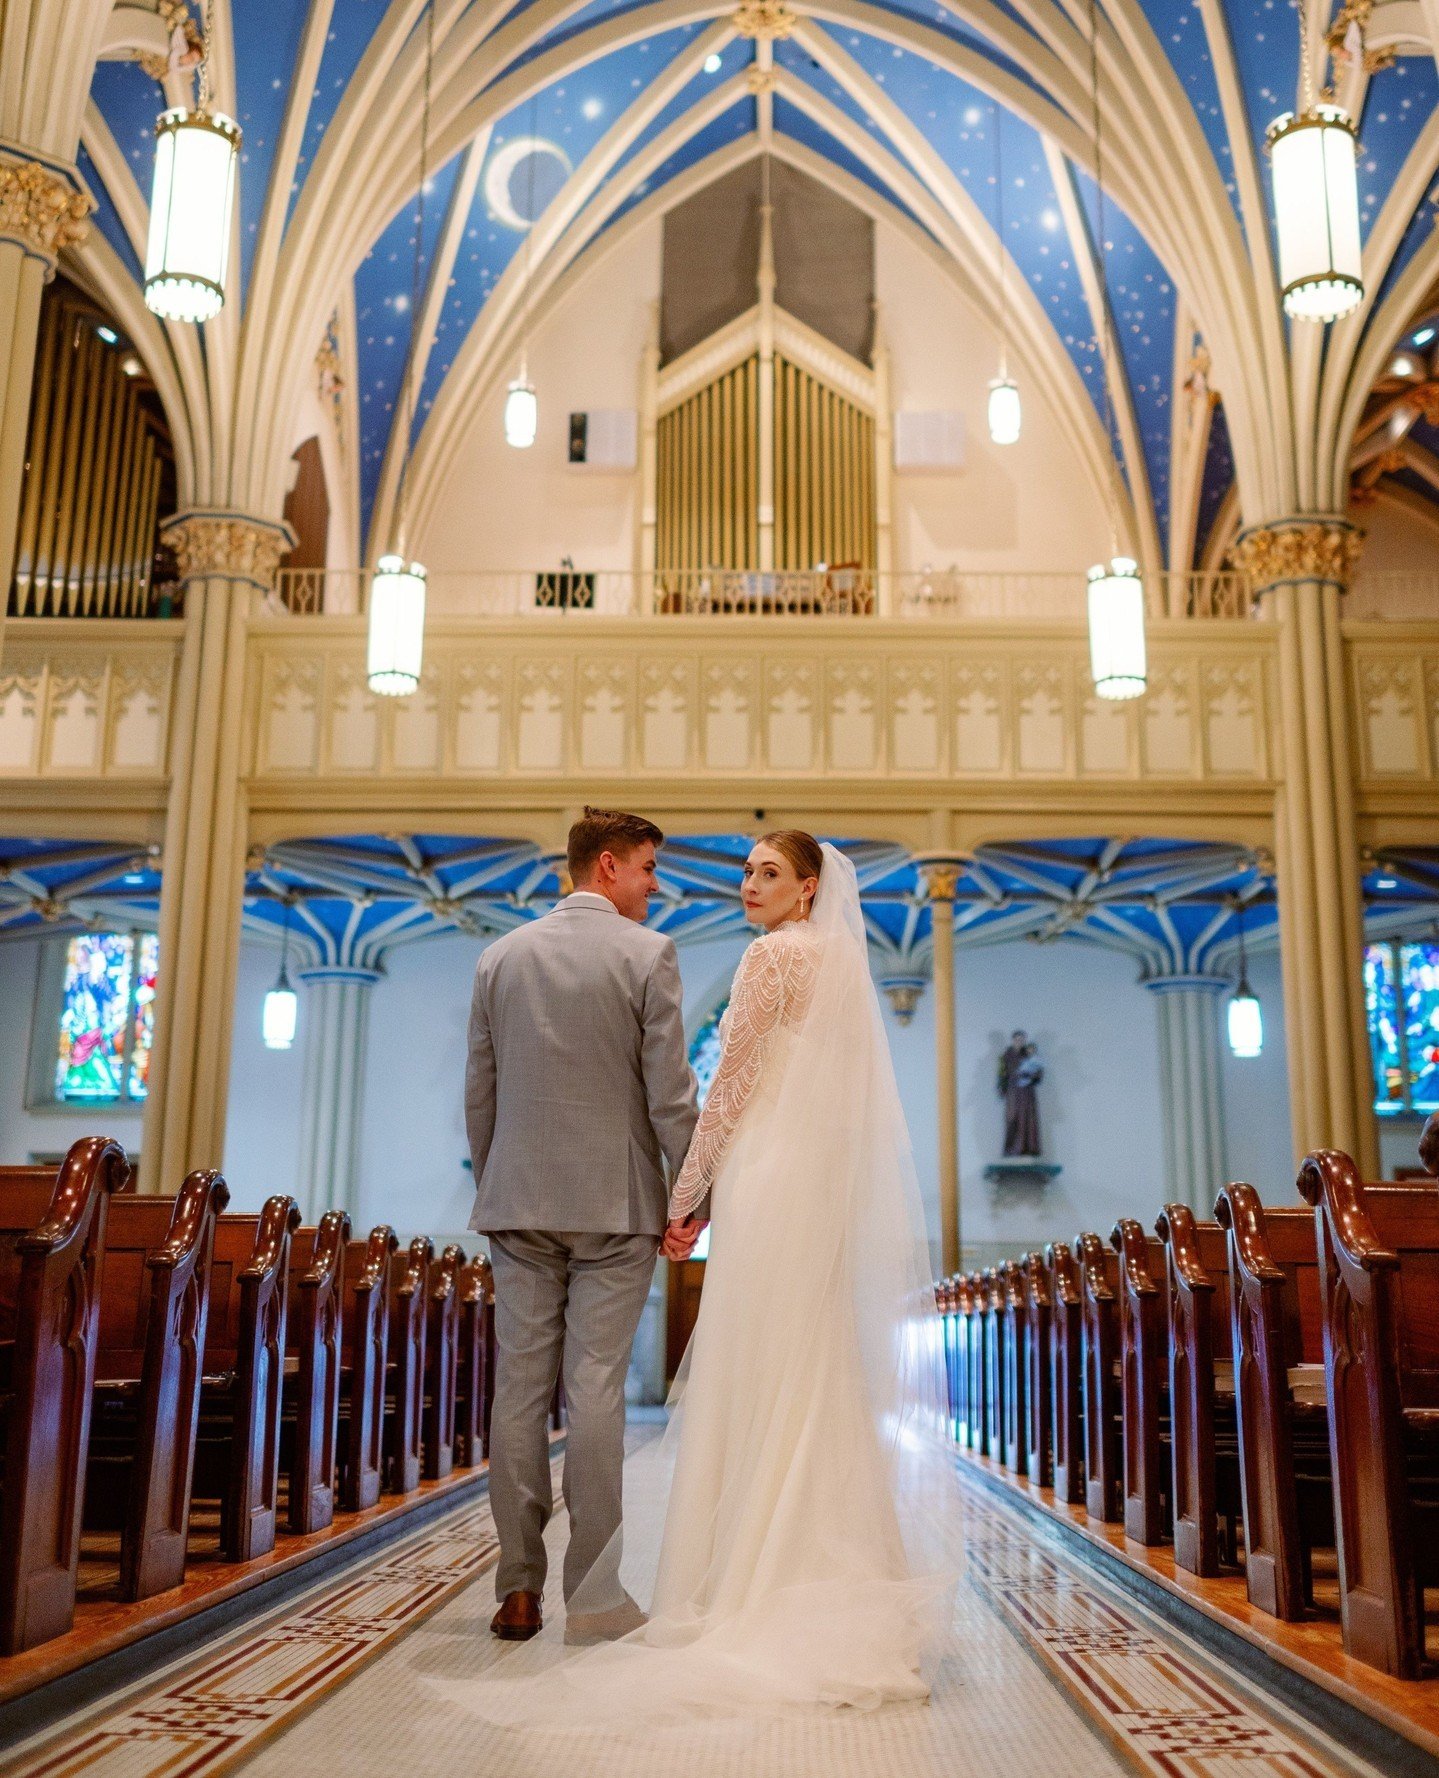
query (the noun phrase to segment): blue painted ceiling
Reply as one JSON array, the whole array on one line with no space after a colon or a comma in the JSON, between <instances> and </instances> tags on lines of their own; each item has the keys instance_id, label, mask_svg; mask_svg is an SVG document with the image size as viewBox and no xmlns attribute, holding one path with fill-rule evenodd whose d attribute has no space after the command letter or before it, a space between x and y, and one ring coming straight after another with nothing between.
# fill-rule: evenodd
<instances>
[{"instance_id":1,"label":"blue painted ceiling","mask_svg":"<svg viewBox=\"0 0 1439 1778\"><path fill-rule=\"evenodd\" d=\"M484 166L464 223L418 408L422 421L501 274L525 245L529 205L542 209L565 169L575 167L705 24L693 23L656 32L570 71L500 119L484 149ZM287 117L302 121L298 166L278 205L291 211L387 8L383 0L267 0L263 6L232 3L237 115L245 133L240 183L241 288L252 275L255 246ZM1030 79L971 23L937 0L881 0L872 29L820 24L835 49L852 58L920 132L986 217L999 221L994 104L980 87L883 37L884 14L902 15L1026 85ZM1159 534L1167 527L1176 295L1172 278L1152 245L1112 197L1106 200L1107 255L1116 339L1131 386ZM1100 394L1092 323L1041 137L1015 114L1003 114L1004 242L1097 402ZM363 506L370 509L402 385L410 337L415 210L410 202L384 226L353 274L359 352ZM1360 188L1365 227L1371 226L1439 96L1439 78L1429 55L1405 54L1370 79L1361 116ZM1254 144L1295 98L1298 30L1288 0L1223 0L1243 98L1242 127ZM1237 205L1232 150L1197 0L1142 0L1151 25ZM134 62L101 63L94 80L94 102L140 191L147 192L154 116L163 103L160 88ZM626 196L620 214L718 148L756 130L757 106L746 96L676 150L640 191ZM709 91L740 74L756 50L740 39L722 50L717 69L694 77L621 159L610 178L623 181L637 153ZM796 42L780 42L775 57L782 68L887 147L880 125ZM895 199L879 177L792 103L775 104L775 127ZM594 0L522 45L494 81L594 24L640 6ZM459 173L458 155L429 181L422 260L428 274ZM100 201L99 227L137 275L136 257L91 156L81 168ZM300 93L296 74L311 9L326 24L318 70ZM1093 234L1096 193L1087 176L1066 174ZM1206 478L1206 508L1218 504L1212 483L1228 462L1217 439ZM1400 266L1432 225L1423 205L1401 249ZM1032 36L1037 53L1053 53L1014 7L1000 6L1001 15ZM514 153L521 137L537 137L548 146L538 157ZM527 0L510 15L522 24Z\"/></svg>"}]
</instances>

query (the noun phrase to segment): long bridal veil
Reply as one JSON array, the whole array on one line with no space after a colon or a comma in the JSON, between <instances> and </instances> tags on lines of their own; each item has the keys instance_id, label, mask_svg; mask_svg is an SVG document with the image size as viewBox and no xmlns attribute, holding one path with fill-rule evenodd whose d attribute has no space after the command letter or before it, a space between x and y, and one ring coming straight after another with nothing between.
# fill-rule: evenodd
<instances>
[{"instance_id":1,"label":"long bridal veil","mask_svg":"<svg viewBox=\"0 0 1439 1778\"><path fill-rule=\"evenodd\" d=\"M712 1237L699 1324L676 1381L664 1453L674 1478L648 1627L621 1642L589 1650L525 1679L482 1678L445 1691L493 1723L626 1730L699 1715L753 1716L839 1704L862 1708L923 1695L953 1597L941 1540L955 1484L944 1428L929 1243L916 1172L867 951L855 866L829 845L806 939L816 948L809 1005L773 1048L714 1185Z\"/></svg>"}]
</instances>

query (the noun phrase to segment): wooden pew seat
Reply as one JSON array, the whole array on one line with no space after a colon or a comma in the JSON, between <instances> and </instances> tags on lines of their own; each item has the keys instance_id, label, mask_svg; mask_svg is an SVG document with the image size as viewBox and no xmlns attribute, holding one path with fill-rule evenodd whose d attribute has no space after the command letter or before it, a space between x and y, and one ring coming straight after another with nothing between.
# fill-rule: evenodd
<instances>
[{"instance_id":1,"label":"wooden pew seat","mask_svg":"<svg viewBox=\"0 0 1439 1778\"><path fill-rule=\"evenodd\" d=\"M89 1136L72 1145L58 1173L34 1168L0 1169L0 1653L13 1655L67 1631L73 1620L80 1543L84 1468L88 1446L106 1226L110 1204L130 1170L123 1148L108 1138Z\"/></svg>"}]
</instances>

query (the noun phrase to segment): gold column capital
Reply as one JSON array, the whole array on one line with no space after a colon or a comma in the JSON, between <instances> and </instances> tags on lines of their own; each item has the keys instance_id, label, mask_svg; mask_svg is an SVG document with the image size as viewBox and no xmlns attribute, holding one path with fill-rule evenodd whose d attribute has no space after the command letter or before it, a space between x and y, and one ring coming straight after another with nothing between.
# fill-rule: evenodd
<instances>
[{"instance_id":1,"label":"gold column capital","mask_svg":"<svg viewBox=\"0 0 1439 1778\"><path fill-rule=\"evenodd\" d=\"M925 886L927 899L932 902L954 902L957 897L958 880L964 865L964 860L947 854L919 854L914 861Z\"/></svg>"},{"instance_id":2,"label":"gold column capital","mask_svg":"<svg viewBox=\"0 0 1439 1778\"><path fill-rule=\"evenodd\" d=\"M783 0L744 0L733 15L733 25L738 36L759 41L782 39L790 37L799 21Z\"/></svg>"},{"instance_id":3,"label":"gold column capital","mask_svg":"<svg viewBox=\"0 0 1439 1778\"><path fill-rule=\"evenodd\" d=\"M215 578L245 580L267 591L274 586L281 558L294 546L295 538L291 526L229 511L193 509L176 515L161 527L162 541L175 553L181 583L196 579Z\"/></svg>"},{"instance_id":4,"label":"gold column capital","mask_svg":"<svg viewBox=\"0 0 1439 1778\"><path fill-rule=\"evenodd\" d=\"M1257 594L1285 584L1319 581L1347 587L1356 567L1364 537L1363 530L1337 514L1293 517L1243 531L1230 552L1234 566L1247 574Z\"/></svg>"},{"instance_id":5,"label":"gold column capital","mask_svg":"<svg viewBox=\"0 0 1439 1778\"><path fill-rule=\"evenodd\" d=\"M0 149L0 238L18 242L26 253L43 261L49 276L62 249L83 244L89 233L86 219L94 207L94 199L79 186L75 177L50 164L7 149Z\"/></svg>"}]
</instances>

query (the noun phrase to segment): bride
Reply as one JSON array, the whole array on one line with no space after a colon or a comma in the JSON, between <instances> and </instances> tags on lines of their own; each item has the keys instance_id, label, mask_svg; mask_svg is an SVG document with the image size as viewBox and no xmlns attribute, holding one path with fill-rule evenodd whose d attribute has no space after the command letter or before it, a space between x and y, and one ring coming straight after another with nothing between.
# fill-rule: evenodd
<instances>
[{"instance_id":1,"label":"bride","mask_svg":"<svg viewBox=\"0 0 1439 1778\"><path fill-rule=\"evenodd\" d=\"M671 1200L667 1255L687 1254L702 1226L695 1214L710 1200L711 1242L698 1321L671 1398L674 1473L650 1618L630 1634L532 1677L472 1684L465 1702L491 1721L587 1727L714 1715L741 1716L924 1699L953 1584L935 1543L952 1477L941 1431L927 1240L910 1148L867 954L855 867L838 849L793 831L766 835L743 866L746 917L764 930L743 955L722 1029L722 1057Z\"/></svg>"}]
</instances>

